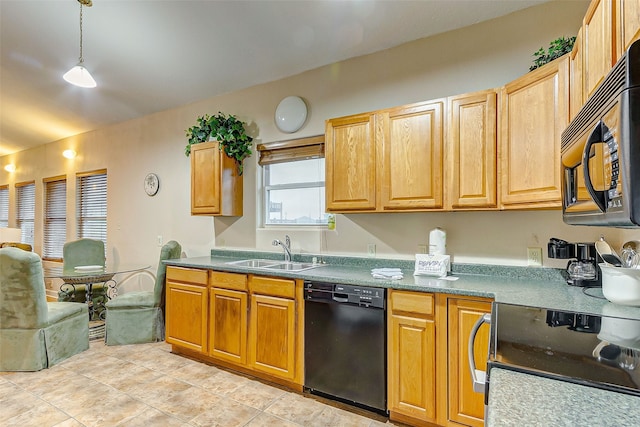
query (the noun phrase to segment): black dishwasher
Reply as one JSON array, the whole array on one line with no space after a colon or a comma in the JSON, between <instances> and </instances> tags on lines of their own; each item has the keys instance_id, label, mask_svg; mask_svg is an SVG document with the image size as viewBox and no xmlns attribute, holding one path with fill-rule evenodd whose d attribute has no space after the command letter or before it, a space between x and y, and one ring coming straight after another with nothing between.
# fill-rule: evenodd
<instances>
[{"instance_id":1,"label":"black dishwasher","mask_svg":"<svg viewBox=\"0 0 640 427\"><path fill-rule=\"evenodd\" d=\"M335 399L381 413L387 414L386 403L386 320L385 289L368 287L312 282L305 282L305 389L311 393Z\"/></svg>"}]
</instances>

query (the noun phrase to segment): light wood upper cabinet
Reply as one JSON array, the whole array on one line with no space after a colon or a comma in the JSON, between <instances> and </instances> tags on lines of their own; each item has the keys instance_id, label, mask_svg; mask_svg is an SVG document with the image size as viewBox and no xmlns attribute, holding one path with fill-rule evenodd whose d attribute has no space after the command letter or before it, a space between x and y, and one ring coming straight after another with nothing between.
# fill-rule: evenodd
<instances>
[{"instance_id":1,"label":"light wood upper cabinet","mask_svg":"<svg viewBox=\"0 0 640 427\"><path fill-rule=\"evenodd\" d=\"M618 48L617 57L619 59L634 41L640 39L640 1L636 0L616 0L616 5L617 17L616 19L617 31L614 33L618 36L617 43Z\"/></svg>"},{"instance_id":2,"label":"light wood upper cabinet","mask_svg":"<svg viewBox=\"0 0 640 427\"><path fill-rule=\"evenodd\" d=\"M436 423L436 358L435 327L432 294L391 290L389 294L388 327L388 407L392 418L407 422L412 421L403 417Z\"/></svg>"},{"instance_id":3,"label":"light wood upper cabinet","mask_svg":"<svg viewBox=\"0 0 640 427\"><path fill-rule=\"evenodd\" d=\"M332 119L326 122L325 140L326 190L326 208L328 212L359 211L367 211L374 210L376 206L376 152L374 124L375 120L373 112L344 118Z\"/></svg>"},{"instance_id":4,"label":"light wood upper cabinet","mask_svg":"<svg viewBox=\"0 0 640 427\"><path fill-rule=\"evenodd\" d=\"M378 167L378 175L381 198L380 202L382 210L402 210L443 208L442 169L443 127L444 101L439 100L431 102L411 105L382 111L376 115L376 142L381 154L381 161Z\"/></svg>"},{"instance_id":5,"label":"light wood upper cabinet","mask_svg":"<svg viewBox=\"0 0 640 427\"><path fill-rule=\"evenodd\" d=\"M207 353L207 329L208 319L207 300L208 296L207 287L207 270L181 268L169 266L166 273L166 302L165 306L166 330L166 342L177 345L201 353Z\"/></svg>"},{"instance_id":6,"label":"light wood upper cabinet","mask_svg":"<svg viewBox=\"0 0 640 427\"><path fill-rule=\"evenodd\" d=\"M560 154L561 134L568 124L569 89L568 82L568 57L564 56L504 86L501 92L501 108L500 173L501 204L504 209L548 208L561 206Z\"/></svg>"},{"instance_id":7,"label":"light wood upper cabinet","mask_svg":"<svg viewBox=\"0 0 640 427\"><path fill-rule=\"evenodd\" d=\"M496 91L488 90L448 98L449 119L445 158L447 209L458 209L497 208L497 95Z\"/></svg>"},{"instance_id":8,"label":"light wood upper cabinet","mask_svg":"<svg viewBox=\"0 0 640 427\"><path fill-rule=\"evenodd\" d=\"M297 372L297 346L297 334L296 326L297 320L295 293L295 285L294 280L255 276L251 276L249 283L251 298L249 334L249 362L253 370L259 371L288 380L295 380Z\"/></svg>"},{"instance_id":9,"label":"light wood upper cabinet","mask_svg":"<svg viewBox=\"0 0 640 427\"><path fill-rule=\"evenodd\" d=\"M247 283L247 276L243 274L210 272L210 284L209 309L210 313L209 332L209 355L221 359L241 365L246 365L247 361L248 300Z\"/></svg>"},{"instance_id":10,"label":"light wood upper cabinet","mask_svg":"<svg viewBox=\"0 0 640 427\"><path fill-rule=\"evenodd\" d=\"M582 31L584 54L583 64L584 80L584 94L585 100L591 95L602 81L615 62L617 52L616 47L616 38L614 35L614 0L593 0L589 6L583 22Z\"/></svg>"},{"instance_id":11,"label":"light wood upper cabinet","mask_svg":"<svg viewBox=\"0 0 640 427\"><path fill-rule=\"evenodd\" d=\"M580 29L577 34L575 43L573 47L572 51L569 55L569 94L570 98L569 107L570 120L574 118L584 103L584 90L583 67L583 50L582 29Z\"/></svg>"},{"instance_id":12,"label":"light wood upper cabinet","mask_svg":"<svg viewBox=\"0 0 640 427\"><path fill-rule=\"evenodd\" d=\"M448 298L448 355L447 359L449 364L448 373L448 420L468 426L479 427L484 426L484 394L474 392L468 362L468 340L475 322L484 314L491 312L491 304L488 300L482 301L459 298ZM475 340L474 357L476 368L485 371L488 354L489 332L489 325L483 325L479 330Z\"/></svg>"},{"instance_id":13,"label":"light wood upper cabinet","mask_svg":"<svg viewBox=\"0 0 640 427\"><path fill-rule=\"evenodd\" d=\"M221 151L217 140L193 145L191 149L191 215L236 216L242 216L243 177L238 174L236 162Z\"/></svg>"}]
</instances>

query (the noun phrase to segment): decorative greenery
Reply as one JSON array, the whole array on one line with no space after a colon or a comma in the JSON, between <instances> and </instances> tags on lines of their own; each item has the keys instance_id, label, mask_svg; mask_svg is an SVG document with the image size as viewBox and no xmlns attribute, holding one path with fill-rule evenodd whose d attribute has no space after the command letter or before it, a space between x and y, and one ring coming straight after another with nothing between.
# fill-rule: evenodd
<instances>
[{"instance_id":1,"label":"decorative greenery","mask_svg":"<svg viewBox=\"0 0 640 427\"><path fill-rule=\"evenodd\" d=\"M243 160L252 154L251 145L253 138L247 135L244 127L244 123L232 115L227 116L220 112L216 115L211 116L207 115L198 117L197 124L186 130L186 135L188 139L188 143L185 148L185 155L189 157L191 150L191 145L199 143L209 141L210 138L219 142L220 146L220 150L224 150L226 155L236 160L239 175L243 174Z\"/></svg>"},{"instance_id":2,"label":"decorative greenery","mask_svg":"<svg viewBox=\"0 0 640 427\"><path fill-rule=\"evenodd\" d=\"M561 37L552 41L546 53L542 47L533 54L536 58L529 70L532 71L541 66L556 59L565 54L571 52L577 37L573 37L567 38Z\"/></svg>"}]
</instances>

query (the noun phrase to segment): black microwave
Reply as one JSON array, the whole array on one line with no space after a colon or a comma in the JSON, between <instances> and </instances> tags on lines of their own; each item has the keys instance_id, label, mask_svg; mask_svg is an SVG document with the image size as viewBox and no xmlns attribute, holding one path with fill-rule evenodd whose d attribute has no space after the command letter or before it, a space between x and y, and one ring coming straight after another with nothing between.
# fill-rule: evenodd
<instances>
[{"instance_id":1,"label":"black microwave","mask_svg":"<svg viewBox=\"0 0 640 427\"><path fill-rule=\"evenodd\" d=\"M563 219L565 223L573 225L604 226L635 228L640 226L640 41L635 41L603 80L562 134L561 145L561 166L563 209Z\"/></svg>"}]
</instances>

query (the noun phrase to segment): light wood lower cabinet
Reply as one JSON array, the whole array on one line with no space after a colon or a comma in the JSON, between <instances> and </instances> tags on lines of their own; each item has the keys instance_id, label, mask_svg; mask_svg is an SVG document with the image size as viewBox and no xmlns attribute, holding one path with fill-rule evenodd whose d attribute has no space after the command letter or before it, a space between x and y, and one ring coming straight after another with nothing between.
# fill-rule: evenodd
<instances>
[{"instance_id":1,"label":"light wood lower cabinet","mask_svg":"<svg viewBox=\"0 0 640 427\"><path fill-rule=\"evenodd\" d=\"M389 291L388 312L388 408L393 418L402 419L402 415L426 421L436 422L436 357L435 326L432 294L397 291Z\"/></svg>"},{"instance_id":2,"label":"light wood lower cabinet","mask_svg":"<svg viewBox=\"0 0 640 427\"><path fill-rule=\"evenodd\" d=\"M487 300L481 301L464 298L448 298L447 302L448 326L448 347L447 351L448 367L448 420L468 426L480 427L484 425L484 394L474 392L468 362L468 339L475 323L483 314L491 312L491 303ZM486 370L486 363L488 354L489 334L489 325L482 325L475 338L474 358L477 369Z\"/></svg>"},{"instance_id":3,"label":"light wood lower cabinet","mask_svg":"<svg viewBox=\"0 0 640 427\"><path fill-rule=\"evenodd\" d=\"M411 425L451 425L482 426L484 415L484 395L473 391L467 359L468 338L474 323L483 314L491 311L491 303L489 299L463 297L452 295L390 290L388 304L388 403L391 419ZM483 326L476 339L474 352L477 368L485 367L488 353L488 327Z\"/></svg>"},{"instance_id":4,"label":"light wood lower cabinet","mask_svg":"<svg viewBox=\"0 0 640 427\"><path fill-rule=\"evenodd\" d=\"M208 291L207 287L208 279L206 270L189 269L169 266L166 273L166 302L165 306L166 330L166 342L175 345L200 353L206 353L207 347Z\"/></svg>"},{"instance_id":5,"label":"light wood lower cabinet","mask_svg":"<svg viewBox=\"0 0 640 427\"><path fill-rule=\"evenodd\" d=\"M167 342L174 346L174 351L251 374L301 390L303 382L303 322L304 314L302 281L224 272L168 267L167 272Z\"/></svg>"},{"instance_id":6,"label":"light wood lower cabinet","mask_svg":"<svg viewBox=\"0 0 640 427\"><path fill-rule=\"evenodd\" d=\"M210 290L209 307L210 311L209 324L209 355L214 357L241 365L246 365L247 359L248 294L247 289L247 276L242 274L210 272Z\"/></svg>"}]
</instances>

